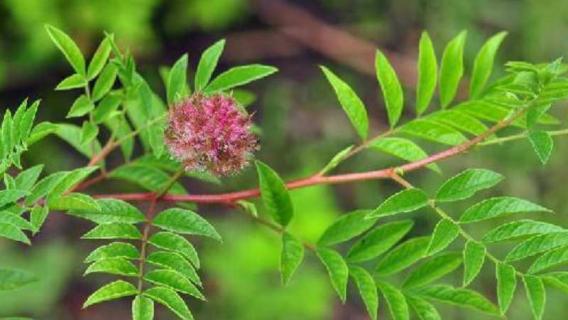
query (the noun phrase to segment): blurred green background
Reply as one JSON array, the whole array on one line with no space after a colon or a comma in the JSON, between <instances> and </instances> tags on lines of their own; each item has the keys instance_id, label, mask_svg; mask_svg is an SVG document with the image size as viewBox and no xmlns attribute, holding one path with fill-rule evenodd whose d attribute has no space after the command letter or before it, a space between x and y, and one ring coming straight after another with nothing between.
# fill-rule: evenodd
<instances>
[{"instance_id":1,"label":"blurred green background","mask_svg":"<svg viewBox=\"0 0 568 320\"><path fill-rule=\"evenodd\" d=\"M249 88L257 94L255 120L262 129L260 158L274 167L288 179L306 175L323 166L333 154L356 140L351 128L317 66L323 64L330 66L352 85L366 102L374 132L384 131L386 123L370 56L374 47L386 50L407 87L408 109L412 110L414 66L420 32L426 28L432 37L439 57L446 42L460 30L467 29L466 70L470 70L474 55L487 37L500 30L510 31L498 58L501 64L507 60L551 61L568 53L568 0L390 0L247 1L242 0L5 0L0 3L0 99L2 108L15 106L25 97L44 100L39 113L42 120L62 121L75 95L52 90L71 71L44 31L44 23L53 24L69 33L89 57L106 31L115 33L117 42L134 53L140 70L149 78L158 92L162 92L157 68L170 65L183 53L189 53L191 68L195 68L200 52L219 38L227 38L227 47L220 65L224 69L232 65L257 62L278 66L282 72ZM206 242L199 243L208 302L191 305L197 319L367 319L363 306L354 293L346 305L339 303L322 268L311 254L288 287L281 287L278 271L279 238L242 215L214 206L204 206L199 212L211 219L224 237L224 245ZM106 279L99 277L81 277L84 267L81 262L94 244L77 240L90 225L53 213L43 231L33 239L34 245L28 248L0 241L0 266L16 266L33 271L42 277L41 281L16 291L0 293L0 317L17 314L42 319L128 319L130 306L126 301L117 301L81 310L83 300ZM508 179L492 192L524 197L556 210L560 214L541 218L566 226L567 205L564 185L568 179L564 154L568 154L568 141L558 138L551 162L543 169L525 141L484 148L441 165L446 177L468 167L485 167L504 174ZM383 181L327 187L316 187L292 192L297 214L292 226L294 231L312 241L340 214L358 208L373 208L397 187ZM51 138L27 153L25 164L45 163L47 172L85 165L85 160L57 140ZM396 162L384 155L368 152L339 167L342 172L385 167ZM556 292L550 291L545 319L559 319L568 312L568 306ZM445 177L425 171L408 176L415 184L433 192ZM494 298L493 268L486 267L473 287ZM223 188L233 190L256 183L254 170L248 169L240 176L229 179ZM528 319L530 313L524 297L518 296L511 309L511 319ZM434 215L418 215L414 234L428 234L435 223ZM484 319L488 317L445 307L442 312L451 319ZM191 192L220 191L221 187L186 181ZM99 190L116 190L129 187L110 182L101 185ZM156 319L171 319L170 314L160 311ZM555 114L563 121L565 112L558 107ZM384 316L385 304L381 301L381 312ZM118 157L109 163L117 165Z\"/></svg>"}]
</instances>

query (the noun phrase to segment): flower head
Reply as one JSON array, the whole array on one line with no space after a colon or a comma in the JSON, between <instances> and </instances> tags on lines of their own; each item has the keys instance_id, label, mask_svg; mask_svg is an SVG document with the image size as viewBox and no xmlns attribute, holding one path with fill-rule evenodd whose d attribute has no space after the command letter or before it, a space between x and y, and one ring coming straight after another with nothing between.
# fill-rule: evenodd
<instances>
[{"instance_id":1,"label":"flower head","mask_svg":"<svg viewBox=\"0 0 568 320\"><path fill-rule=\"evenodd\" d=\"M236 101L230 96L219 94L208 96L197 93L173 106L170 111L168 126L165 132L165 141L170 153L184 165L187 171L197 170L202 171L209 171L219 176L224 176L236 173L242 169L248 164L253 152L257 149L257 138L251 131L252 124L251 117L241 110Z\"/></svg>"}]
</instances>

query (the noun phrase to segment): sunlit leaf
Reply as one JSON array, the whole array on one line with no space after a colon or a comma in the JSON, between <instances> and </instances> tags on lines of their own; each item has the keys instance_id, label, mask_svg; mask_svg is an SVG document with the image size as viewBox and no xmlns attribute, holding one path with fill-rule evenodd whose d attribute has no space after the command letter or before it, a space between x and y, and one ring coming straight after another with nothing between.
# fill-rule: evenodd
<instances>
[{"instance_id":1,"label":"sunlit leaf","mask_svg":"<svg viewBox=\"0 0 568 320\"><path fill-rule=\"evenodd\" d=\"M386 107L389 123L391 128L397 125L401 115L404 105L404 97L401 85L395 72L385 55L381 52L377 51L375 59L375 67L376 73L383 95Z\"/></svg>"}]
</instances>

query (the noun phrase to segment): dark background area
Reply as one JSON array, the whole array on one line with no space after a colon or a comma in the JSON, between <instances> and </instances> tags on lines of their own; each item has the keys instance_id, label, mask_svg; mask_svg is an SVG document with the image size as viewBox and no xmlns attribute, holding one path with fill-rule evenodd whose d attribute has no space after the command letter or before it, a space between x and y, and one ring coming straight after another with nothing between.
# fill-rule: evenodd
<instances>
[{"instance_id":1,"label":"dark background area","mask_svg":"<svg viewBox=\"0 0 568 320\"><path fill-rule=\"evenodd\" d=\"M158 93L164 93L158 70L161 66L170 65L186 52L190 58L190 74L194 70L201 52L220 38L227 38L227 44L219 68L248 63L262 63L278 66L280 73L247 88L256 93L255 121L261 129L261 150L257 156L278 170L287 179L304 176L322 167L332 155L355 141L354 133L318 67L321 63L328 66L353 86L366 103L374 134L386 130L386 118L373 67L375 47L385 51L406 88L406 116L412 117L418 40L423 29L430 33L439 58L447 41L463 29L468 30L466 50L466 73L470 71L475 54L486 38L503 29L510 32L497 58L495 73L502 74L502 64L507 60L551 61L568 53L568 1L559 0L423 0L393 1L373 0L254 1L238 0L5 0L0 3L0 104L2 108L16 107L23 98L42 99L39 119L61 122L75 97L74 93L53 91L58 82L70 73L70 69L45 32L44 23L66 30L89 58L106 31L112 32L120 46L133 52L139 68ZM281 287L278 271L279 238L244 216L217 206L204 206L198 211L212 221L224 238L224 244L203 241L197 244L203 263L202 271L208 303L190 303L197 319L367 319L364 307L355 295L343 306L334 295L324 270L310 253L289 287ZM43 277L40 282L12 292L0 293L0 316L19 314L41 319L129 319L130 303L120 300L80 310L85 298L106 280L104 276L81 277L85 267L81 262L96 244L78 240L91 225L54 212L31 248L0 241L0 264L28 269ZM487 148L442 163L444 176L424 171L408 176L415 184L431 192L450 175L469 167L484 167L504 174L508 179L489 194L508 194L526 198L554 209L559 214L542 219L566 225L565 184L568 178L565 159L568 145L560 136L550 163L543 168L525 140ZM398 188L389 182L375 181L331 187L314 187L291 192L297 213L292 225L293 231L312 241L340 214L358 208L372 208ZM28 151L24 160L26 166L44 162L47 172L84 166L87 161L54 137ZM256 182L255 171L251 167L241 175L228 179L223 187L186 180L188 190L198 193L232 190L253 186ZM339 168L340 173L390 166L395 160L382 154L366 152ZM568 310L561 295L550 290L545 318L560 319ZM487 266L473 287L494 298L494 271ZM520 295L513 301L510 319L528 319L530 313L525 299ZM445 307L441 311L450 319L484 319L488 316ZM431 232L435 216L418 213L416 234ZM132 186L109 180L93 191L137 190ZM555 115L563 121L566 113L564 108L556 108ZM120 164L118 152L110 158L109 166ZM160 308L156 319L171 319ZM480 225L478 232L488 229L491 225ZM385 303L381 301L381 313L386 312ZM448 209L460 212L463 206Z\"/></svg>"}]
</instances>

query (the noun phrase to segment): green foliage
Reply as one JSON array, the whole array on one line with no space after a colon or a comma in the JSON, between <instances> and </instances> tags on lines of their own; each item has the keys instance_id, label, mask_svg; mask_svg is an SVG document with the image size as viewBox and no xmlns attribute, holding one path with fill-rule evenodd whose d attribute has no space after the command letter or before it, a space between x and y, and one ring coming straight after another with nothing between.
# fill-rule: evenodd
<instances>
[{"instance_id":1,"label":"green foliage","mask_svg":"<svg viewBox=\"0 0 568 320\"><path fill-rule=\"evenodd\" d=\"M388 117L388 121L391 127L394 127L398 122L402 113L404 102L403 91L397 76L387 59L382 52L377 51L375 62L375 67L377 76L384 98Z\"/></svg>"},{"instance_id":2,"label":"green foliage","mask_svg":"<svg viewBox=\"0 0 568 320\"><path fill-rule=\"evenodd\" d=\"M257 161L256 164L258 174L259 186L262 198L266 208L273 219L281 225L286 227L292 218L294 213L294 208L286 187L283 181L273 169L261 162Z\"/></svg>"},{"instance_id":3,"label":"green foliage","mask_svg":"<svg viewBox=\"0 0 568 320\"><path fill-rule=\"evenodd\" d=\"M441 105L443 108L447 108L454 98L457 92L459 84L464 72L463 59L463 52L467 33L463 31L450 41L445 48L444 51L441 62L440 71L440 95Z\"/></svg>"},{"instance_id":4,"label":"green foliage","mask_svg":"<svg viewBox=\"0 0 568 320\"><path fill-rule=\"evenodd\" d=\"M437 75L438 69L435 51L431 40L427 32L423 32L421 36L419 45L418 68L418 76L416 104L416 111L418 115L422 114L425 112L429 105L434 93L437 81Z\"/></svg>"}]
</instances>

